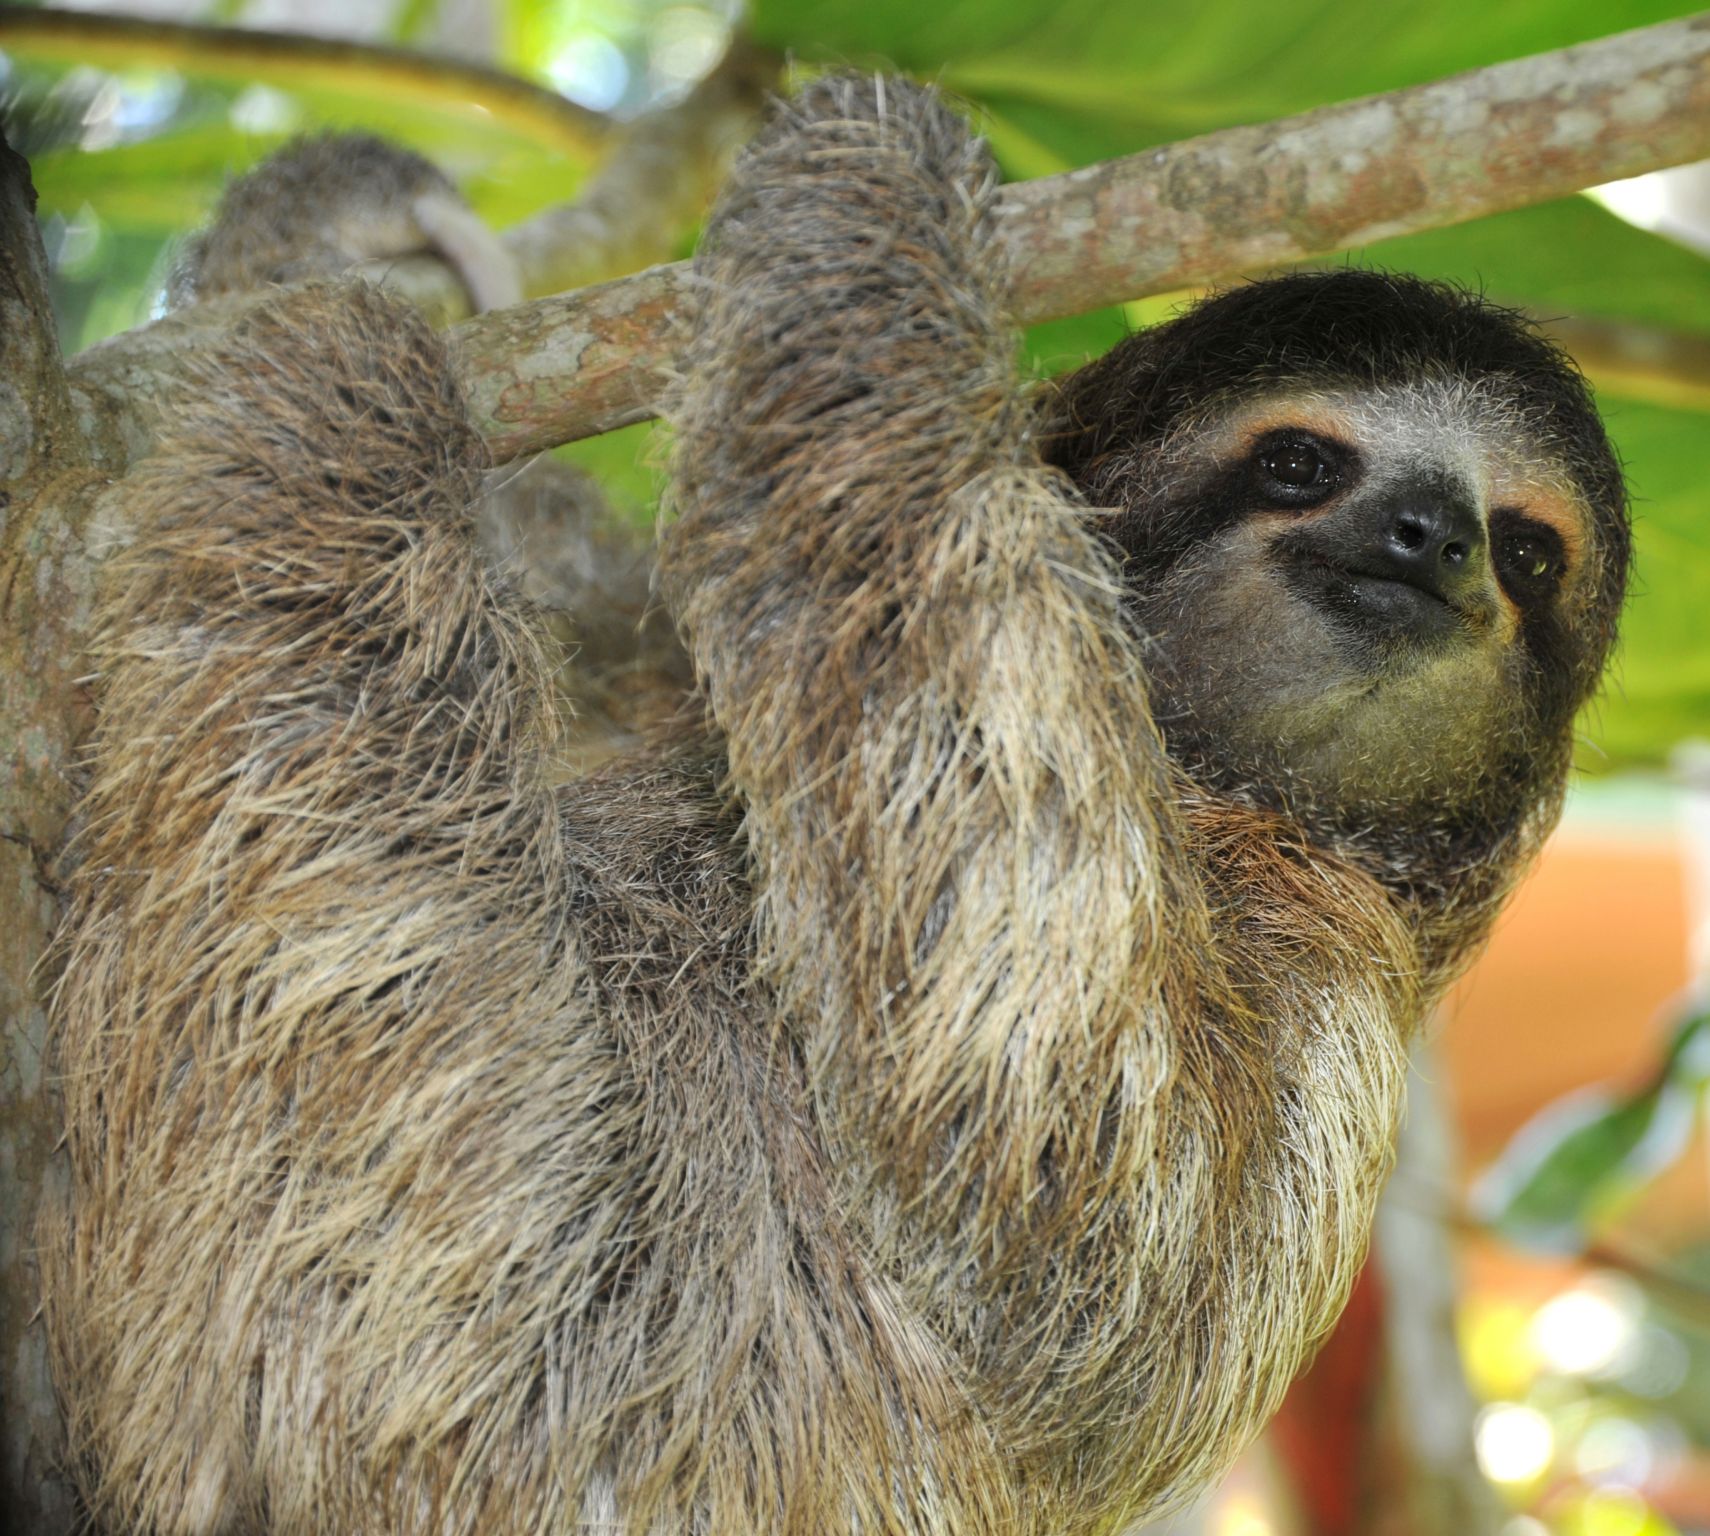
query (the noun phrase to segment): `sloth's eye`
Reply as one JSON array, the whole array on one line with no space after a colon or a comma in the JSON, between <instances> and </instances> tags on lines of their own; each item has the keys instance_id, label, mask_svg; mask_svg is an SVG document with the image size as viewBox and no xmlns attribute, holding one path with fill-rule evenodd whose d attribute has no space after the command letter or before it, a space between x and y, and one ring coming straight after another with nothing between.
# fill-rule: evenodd
<instances>
[{"instance_id":1,"label":"sloth's eye","mask_svg":"<svg viewBox=\"0 0 1710 1536\"><path fill-rule=\"evenodd\" d=\"M1291 444L1266 454L1262 462L1265 469L1277 481L1294 488L1306 488L1320 483L1329 475L1329 468L1315 449L1305 444Z\"/></svg>"},{"instance_id":2,"label":"sloth's eye","mask_svg":"<svg viewBox=\"0 0 1710 1536\"><path fill-rule=\"evenodd\" d=\"M1513 512L1498 512L1494 518L1492 553L1496 574L1511 598L1523 607L1535 607L1547 602L1554 594L1566 572L1566 553L1562 539L1554 529Z\"/></svg>"},{"instance_id":3,"label":"sloth's eye","mask_svg":"<svg viewBox=\"0 0 1710 1536\"><path fill-rule=\"evenodd\" d=\"M1290 437L1271 441L1260 448L1256 456L1260 491L1281 506L1301 506L1316 503L1335 489L1341 480L1339 461L1327 450L1309 439Z\"/></svg>"}]
</instances>

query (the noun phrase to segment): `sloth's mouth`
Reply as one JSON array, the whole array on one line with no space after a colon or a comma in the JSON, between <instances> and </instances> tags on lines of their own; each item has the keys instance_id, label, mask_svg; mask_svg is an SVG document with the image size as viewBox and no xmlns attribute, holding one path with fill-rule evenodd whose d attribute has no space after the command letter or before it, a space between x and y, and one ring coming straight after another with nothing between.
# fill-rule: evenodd
<instances>
[{"instance_id":1,"label":"sloth's mouth","mask_svg":"<svg viewBox=\"0 0 1710 1536\"><path fill-rule=\"evenodd\" d=\"M1381 572L1331 560L1320 553L1302 553L1285 566L1285 580L1296 595L1313 604L1337 629L1350 632L1361 641L1404 642L1411 646L1445 643L1461 631L1461 612L1438 591L1389 571Z\"/></svg>"}]
</instances>

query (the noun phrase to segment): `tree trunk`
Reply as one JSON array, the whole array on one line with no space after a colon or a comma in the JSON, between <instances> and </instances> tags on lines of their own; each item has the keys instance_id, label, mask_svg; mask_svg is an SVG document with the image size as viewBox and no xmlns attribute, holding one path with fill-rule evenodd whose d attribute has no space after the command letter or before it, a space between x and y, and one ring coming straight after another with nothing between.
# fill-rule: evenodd
<instances>
[{"instance_id":1,"label":"tree trunk","mask_svg":"<svg viewBox=\"0 0 1710 1536\"><path fill-rule=\"evenodd\" d=\"M51 868L72 804L71 766L88 707L77 677L86 648L93 572L84 537L101 474L80 424L58 350L46 284L46 263L34 216L35 196L25 162L0 140L0 460L0 738L8 748L0 774L0 1528L33 1536L60 1536L73 1528L74 1502L56 1467L63 1440L39 1313L36 1231L41 1209L63 1193L65 1172L57 1155L61 1116L48 1062L45 998L52 979L41 962L57 918Z\"/></svg>"}]
</instances>

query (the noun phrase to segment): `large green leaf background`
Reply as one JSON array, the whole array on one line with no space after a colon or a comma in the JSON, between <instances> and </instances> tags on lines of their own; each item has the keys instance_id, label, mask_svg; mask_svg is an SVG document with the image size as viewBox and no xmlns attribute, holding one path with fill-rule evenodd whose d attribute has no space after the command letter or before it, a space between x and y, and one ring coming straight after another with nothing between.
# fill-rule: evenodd
<instances>
[{"instance_id":1,"label":"large green leaf background","mask_svg":"<svg viewBox=\"0 0 1710 1536\"><path fill-rule=\"evenodd\" d=\"M746 26L805 65L885 61L940 81L976 105L1008 177L1035 177L1235 123L1264 120L1689 13L1692 7L1645 0L1462 4L1353 0L1203 0L1169 5L1093 0L754 0ZM1602 401L1634 486L1638 549L1637 583L1613 684L1582 725L1588 769L1661 762L1680 738L1710 733L1710 488L1705 417L1609 395ZM1626 319L1710 336L1710 261L1627 225L1581 198L1350 252L1344 259L1403 267L1467 283L1541 314ZM271 141L234 135L225 108L235 84L201 84L168 135L95 154L65 148L35 161L46 215L96 208L118 240L148 241L195 222L224 175L266 151ZM299 105L302 124L355 123L392 132L447 161L487 216L502 224L564 197L587 168L461 118L337 95L337 86ZM557 6L510 0L503 14L504 65L540 78L546 51L576 26L623 27L660 0L596 0ZM1035 368L1070 366L1158 312L1153 303L1037 328L1028 339ZM630 432L580 450L635 502L648 495L646 433ZM85 298L72 329L83 339L135 321L137 300L107 284ZM401 11L400 35L423 24L422 3Z\"/></svg>"}]
</instances>

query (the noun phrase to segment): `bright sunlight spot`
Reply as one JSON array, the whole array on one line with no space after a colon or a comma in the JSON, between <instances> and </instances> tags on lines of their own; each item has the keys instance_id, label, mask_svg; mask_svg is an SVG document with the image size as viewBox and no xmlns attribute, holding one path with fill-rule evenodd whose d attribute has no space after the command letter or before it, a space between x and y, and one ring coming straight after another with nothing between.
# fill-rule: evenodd
<instances>
[{"instance_id":1,"label":"bright sunlight spot","mask_svg":"<svg viewBox=\"0 0 1710 1536\"><path fill-rule=\"evenodd\" d=\"M1572 1375L1596 1375L1618 1364L1632 1349L1635 1336L1634 1304L1626 1296L1609 1287L1582 1285L1556 1296L1539 1310L1531 1325L1532 1339L1541 1356L1557 1371Z\"/></svg>"},{"instance_id":2,"label":"bright sunlight spot","mask_svg":"<svg viewBox=\"0 0 1710 1536\"><path fill-rule=\"evenodd\" d=\"M1249 1493L1229 1498L1217 1511L1213 1536L1273 1536L1274 1528L1258 1499Z\"/></svg>"},{"instance_id":3,"label":"bright sunlight spot","mask_svg":"<svg viewBox=\"0 0 1710 1536\"><path fill-rule=\"evenodd\" d=\"M1495 1482L1509 1484L1529 1482L1543 1473L1549 1466L1554 1454L1554 1436L1549 1421L1538 1411L1525 1405L1500 1403L1491 1405L1481 1412L1477 1422L1475 1444L1477 1457L1484 1472Z\"/></svg>"}]
</instances>

